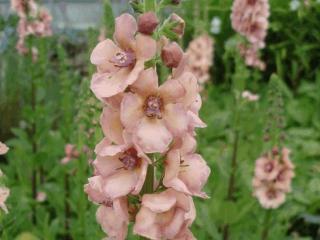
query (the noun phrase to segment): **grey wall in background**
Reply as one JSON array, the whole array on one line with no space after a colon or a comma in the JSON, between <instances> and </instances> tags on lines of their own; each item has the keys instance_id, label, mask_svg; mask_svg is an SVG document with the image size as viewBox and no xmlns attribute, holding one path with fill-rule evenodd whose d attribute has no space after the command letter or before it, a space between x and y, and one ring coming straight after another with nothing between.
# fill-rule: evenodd
<instances>
[{"instance_id":1,"label":"grey wall in background","mask_svg":"<svg viewBox=\"0 0 320 240\"><path fill-rule=\"evenodd\" d=\"M72 29L83 30L92 27L98 27L101 25L103 14L103 0L80 0L76 1L60 0L44 0L46 1L41 1L45 7L49 9L53 17L53 28L56 30L68 29ZM113 5L114 13L117 17L120 13L128 10L128 0L111 0ZM0 15L4 16L8 16L11 12L10 7L10 0L0 0Z\"/></svg>"}]
</instances>

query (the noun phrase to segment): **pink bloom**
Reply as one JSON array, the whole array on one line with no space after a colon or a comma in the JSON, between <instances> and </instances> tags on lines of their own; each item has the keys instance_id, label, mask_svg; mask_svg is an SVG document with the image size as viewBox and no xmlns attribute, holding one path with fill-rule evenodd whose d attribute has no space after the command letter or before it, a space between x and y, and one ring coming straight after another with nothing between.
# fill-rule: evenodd
<instances>
[{"instance_id":1,"label":"pink bloom","mask_svg":"<svg viewBox=\"0 0 320 240\"><path fill-rule=\"evenodd\" d=\"M140 73L144 68L144 62L152 58L153 58L156 52L156 42L149 36L141 34L135 35L137 31L137 23L133 16L128 14L124 14L116 19L116 22L114 38L117 44L115 44L112 40L107 39L99 43L94 49L91 55L91 62L97 66L98 72L92 76L91 88L95 95L100 99L108 98L122 92L130 85L136 81Z\"/></svg>"},{"instance_id":2,"label":"pink bloom","mask_svg":"<svg viewBox=\"0 0 320 240\"><path fill-rule=\"evenodd\" d=\"M259 47L259 48L263 48L265 45L264 41L266 37L268 25L269 25L268 18L270 14L269 9L269 4L268 0L235 0L232 9L232 16L231 14L232 25L235 30L247 38L250 43Z\"/></svg>"},{"instance_id":3,"label":"pink bloom","mask_svg":"<svg viewBox=\"0 0 320 240\"><path fill-rule=\"evenodd\" d=\"M125 139L123 145L113 145L106 137L97 145L96 149L97 157L93 164L95 168L95 173L103 178L103 191L106 197L113 199L131 194L139 194L143 186L145 180L148 164L150 160L140 149L127 139Z\"/></svg>"},{"instance_id":4,"label":"pink bloom","mask_svg":"<svg viewBox=\"0 0 320 240\"><path fill-rule=\"evenodd\" d=\"M75 145L71 144L66 144L65 149L65 157L61 160L61 164L66 164L70 162L72 160L79 157L79 153L76 148Z\"/></svg>"},{"instance_id":5,"label":"pink bloom","mask_svg":"<svg viewBox=\"0 0 320 240\"><path fill-rule=\"evenodd\" d=\"M5 204L6 201L10 194L10 190L8 188L4 187L0 187L0 208L6 213L8 213L8 210Z\"/></svg>"},{"instance_id":6,"label":"pink bloom","mask_svg":"<svg viewBox=\"0 0 320 240\"><path fill-rule=\"evenodd\" d=\"M207 194L201 191L206 182L210 174L210 169L200 155L194 153L195 146L191 146L196 143L191 135L187 135L183 141L184 143L180 148L171 150L167 155L165 162L165 175L163 180L163 184L167 187L172 188L183 193L198 196L203 198L207 198Z\"/></svg>"},{"instance_id":7,"label":"pink bloom","mask_svg":"<svg viewBox=\"0 0 320 240\"><path fill-rule=\"evenodd\" d=\"M147 153L164 152L168 150L168 147L174 137L178 137L184 135L188 129L189 125L188 110L188 106L192 104L188 101L196 98L196 96L187 96L191 99L186 99L187 89L183 86L182 81L187 80L183 75L180 79L169 79L159 87L157 74L155 70L151 68L141 73L137 82L130 87L131 93L127 93L124 97L121 106L121 122L129 132L133 133L134 142L141 147L142 151ZM196 80L190 83L196 84ZM192 88L192 86L187 87Z\"/></svg>"},{"instance_id":8,"label":"pink bloom","mask_svg":"<svg viewBox=\"0 0 320 240\"><path fill-rule=\"evenodd\" d=\"M126 198L118 198L113 201L106 204L100 206L97 211L96 216L97 221L101 226L104 232L108 235L109 239L121 240L125 240L127 235L129 220L127 201Z\"/></svg>"},{"instance_id":9,"label":"pink bloom","mask_svg":"<svg viewBox=\"0 0 320 240\"><path fill-rule=\"evenodd\" d=\"M142 197L142 206L136 217L136 221L133 229L134 233L147 238L156 240L161 239L194 239L188 228L191 225L195 218L195 208L191 197L172 189L168 189L162 193L146 194Z\"/></svg>"},{"instance_id":10,"label":"pink bloom","mask_svg":"<svg viewBox=\"0 0 320 240\"><path fill-rule=\"evenodd\" d=\"M259 201L262 206L263 207L267 209L273 209L277 208L282 204L285 202L286 196L284 192L275 188L274 189L272 185L263 185L263 186L259 188L255 191L255 195L259 200Z\"/></svg>"},{"instance_id":11,"label":"pink bloom","mask_svg":"<svg viewBox=\"0 0 320 240\"><path fill-rule=\"evenodd\" d=\"M291 183L294 176L294 166L290 160L289 155L290 151L286 148L282 148L281 152L276 148L275 148L267 154L258 159L256 162L255 176L252 182L252 185L254 189L254 196L256 196L262 206L263 207L268 209L271 208L276 208L285 202L286 194L291 191Z\"/></svg>"},{"instance_id":12,"label":"pink bloom","mask_svg":"<svg viewBox=\"0 0 320 240\"><path fill-rule=\"evenodd\" d=\"M242 94L242 98L243 98L249 101L258 101L260 97L259 96L259 95L254 94L249 91L243 91Z\"/></svg>"},{"instance_id":13,"label":"pink bloom","mask_svg":"<svg viewBox=\"0 0 320 240\"><path fill-rule=\"evenodd\" d=\"M256 177L262 180L271 180L275 179L279 172L279 164L277 160L278 159L274 159L267 156L264 156L260 158L256 161L255 175L258 176Z\"/></svg>"},{"instance_id":14,"label":"pink bloom","mask_svg":"<svg viewBox=\"0 0 320 240\"><path fill-rule=\"evenodd\" d=\"M40 202L44 202L47 198L47 196L45 192L38 192L36 198L37 201Z\"/></svg>"},{"instance_id":15,"label":"pink bloom","mask_svg":"<svg viewBox=\"0 0 320 240\"><path fill-rule=\"evenodd\" d=\"M258 48L255 46L246 46L243 44L241 44L238 46L240 54L245 60L246 65L260 69L262 71L264 71L266 69L266 65L259 57Z\"/></svg>"},{"instance_id":16,"label":"pink bloom","mask_svg":"<svg viewBox=\"0 0 320 240\"><path fill-rule=\"evenodd\" d=\"M9 151L9 149L4 143L0 142L0 155L4 155L5 154Z\"/></svg>"},{"instance_id":17,"label":"pink bloom","mask_svg":"<svg viewBox=\"0 0 320 240\"><path fill-rule=\"evenodd\" d=\"M103 187L104 181L103 177L99 175L98 176L94 176L88 179L88 184L84 185L84 192L89 195L88 196L89 200L97 204L104 204L109 202L110 200L104 193Z\"/></svg>"}]
</instances>

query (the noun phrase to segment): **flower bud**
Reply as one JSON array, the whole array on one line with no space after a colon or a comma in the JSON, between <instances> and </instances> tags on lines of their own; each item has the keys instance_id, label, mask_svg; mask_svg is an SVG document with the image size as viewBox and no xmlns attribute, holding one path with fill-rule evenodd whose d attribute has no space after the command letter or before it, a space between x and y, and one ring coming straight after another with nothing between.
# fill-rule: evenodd
<instances>
[{"instance_id":1,"label":"flower bud","mask_svg":"<svg viewBox=\"0 0 320 240\"><path fill-rule=\"evenodd\" d=\"M171 30L176 33L179 37L180 39L184 34L185 26L185 22L181 17L174 13L172 15L171 13L170 20L171 22L175 22L178 24Z\"/></svg>"},{"instance_id":2,"label":"flower bud","mask_svg":"<svg viewBox=\"0 0 320 240\"><path fill-rule=\"evenodd\" d=\"M183 52L179 45L175 42L173 42L168 44L162 49L161 56L162 60L167 67L172 68L177 68L183 56Z\"/></svg>"},{"instance_id":3,"label":"flower bud","mask_svg":"<svg viewBox=\"0 0 320 240\"><path fill-rule=\"evenodd\" d=\"M139 16L138 21L138 31L141 33L149 35L152 35L154 31L157 27L159 23L158 19L155 13L153 12L148 12Z\"/></svg>"}]
</instances>

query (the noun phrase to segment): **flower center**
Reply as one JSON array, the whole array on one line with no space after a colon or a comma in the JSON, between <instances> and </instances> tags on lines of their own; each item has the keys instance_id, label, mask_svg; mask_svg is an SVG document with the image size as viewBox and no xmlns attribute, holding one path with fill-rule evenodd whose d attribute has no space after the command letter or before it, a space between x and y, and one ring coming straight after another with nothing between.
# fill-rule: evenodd
<instances>
[{"instance_id":1,"label":"flower center","mask_svg":"<svg viewBox=\"0 0 320 240\"><path fill-rule=\"evenodd\" d=\"M134 53L130 52L117 52L111 60L111 62L115 65L113 66L120 67L126 67L130 66L134 64L136 60Z\"/></svg>"},{"instance_id":2,"label":"flower center","mask_svg":"<svg viewBox=\"0 0 320 240\"><path fill-rule=\"evenodd\" d=\"M254 5L256 2L256 0L247 0L248 5Z\"/></svg>"},{"instance_id":3,"label":"flower center","mask_svg":"<svg viewBox=\"0 0 320 240\"><path fill-rule=\"evenodd\" d=\"M141 161L142 160L138 157L137 152L134 148L130 148L124 152L123 153L119 158L119 160L123 163L124 167L122 167L126 170L132 170L139 166Z\"/></svg>"},{"instance_id":4,"label":"flower center","mask_svg":"<svg viewBox=\"0 0 320 240\"><path fill-rule=\"evenodd\" d=\"M162 98L152 95L148 97L147 97L143 106L145 115L150 118L156 118L160 119L162 118L163 102Z\"/></svg>"},{"instance_id":5,"label":"flower center","mask_svg":"<svg viewBox=\"0 0 320 240\"><path fill-rule=\"evenodd\" d=\"M269 173L272 172L273 168L274 168L272 163L267 163L264 168L265 172Z\"/></svg>"},{"instance_id":6,"label":"flower center","mask_svg":"<svg viewBox=\"0 0 320 240\"><path fill-rule=\"evenodd\" d=\"M270 189L266 192L268 193L266 194L268 199L275 199L277 196L277 194L275 190L274 189Z\"/></svg>"}]
</instances>

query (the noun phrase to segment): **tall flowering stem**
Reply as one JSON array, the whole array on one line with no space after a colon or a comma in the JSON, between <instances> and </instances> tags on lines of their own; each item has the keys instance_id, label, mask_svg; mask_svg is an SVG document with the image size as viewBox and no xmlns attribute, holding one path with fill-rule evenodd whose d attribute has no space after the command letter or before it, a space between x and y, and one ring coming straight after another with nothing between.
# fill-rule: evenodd
<instances>
[{"instance_id":1,"label":"tall flowering stem","mask_svg":"<svg viewBox=\"0 0 320 240\"><path fill-rule=\"evenodd\" d=\"M17 25L18 41L15 47L20 55L27 55L30 64L29 67L29 75L31 79L31 85L30 104L33 114L37 111L37 82L34 65L38 58L38 50L34 43L35 38L51 36L52 35L51 24L52 19L50 14L45 8L41 7L33 0L11 0L11 8L16 12L19 17L18 27ZM36 206L38 173L35 160L32 161L32 170L31 183L33 203L32 210L32 222L36 224ZM32 117L30 120L30 131L29 133L32 144L32 152L34 157L38 151L38 146L36 137L37 129L36 118ZM40 166L40 181L43 182L44 178L43 166Z\"/></svg>"},{"instance_id":2,"label":"tall flowering stem","mask_svg":"<svg viewBox=\"0 0 320 240\"><path fill-rule=\"evenodd\" d=\"M98 68L91 81L91 89L97 98L104 103L100 123L105 136L95 148L96 158L93 163L94 176L89 178L84 188L90 200L99 206L96 217L103 230L110 238L120 240L126 239L129 222L133 222L133 233L144 239L196 239L189 229L196 215L192 197L208 198L207 194L202 190L210 174L210 170L202 156L196 153L195 128L206 126L199 117L201 102L197 78L187 69L187 56L176 41L183 36L185 24L184 20L174 13L162 22L156 14L167 5L180 4L177 0L152 1L148 0L143 2L135 0L132 4L139 14L137 21L131 14L123 14L115 19L114 41L107 39L99 43L94 49L91 55L91 62ZM159 65L168 69L169 75L165 81L159 82L157 69Z\"/></svg>"}]
</instances>

